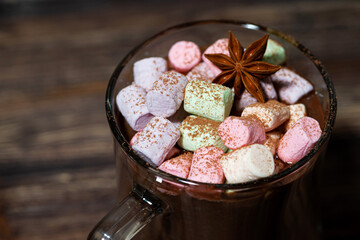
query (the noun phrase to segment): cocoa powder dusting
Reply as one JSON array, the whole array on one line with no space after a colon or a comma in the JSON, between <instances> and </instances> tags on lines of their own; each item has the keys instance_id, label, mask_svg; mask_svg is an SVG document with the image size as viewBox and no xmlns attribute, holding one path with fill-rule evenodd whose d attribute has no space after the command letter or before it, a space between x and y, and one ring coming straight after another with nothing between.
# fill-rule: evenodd
<instances>
[{"instance_id":1,"label":"cocoa powder dusting","mask_svg":"<svg viewBox=\"0 0 360 240\"><path fill-rule=\"evenodd\" d=\"M182 122L180 128L189 131L189 137L194 138L200 137L202 135L208 133L211 135L217 135L217 130L219 126L221 123L219 122L204 118L192 115L190 115Z\"/></svg>"}]
</instances>

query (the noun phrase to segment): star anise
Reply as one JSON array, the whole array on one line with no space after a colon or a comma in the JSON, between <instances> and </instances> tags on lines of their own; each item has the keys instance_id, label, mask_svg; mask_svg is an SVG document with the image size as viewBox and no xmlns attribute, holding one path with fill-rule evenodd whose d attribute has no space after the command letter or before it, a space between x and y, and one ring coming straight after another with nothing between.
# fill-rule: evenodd
<instances>
[{"instance_id":1,"label":"star anise","mask_svg":"<svg viewBox=\"0 0 360 240\"><path fill-rule=\"evenodd\" d=\"M238 40L230 30L229 33L229 39L228 48L230 55L230 57L224 54L205 54L206 57L219 68L223 71L220 74L216 76L213 82L231 87L233 85L235 92L235 96L239 98L241 94L241 87L242 83L252 96L253 95L259 102L265 102L265 97L260 85L260 80L274 73L280 69L280 66L274 65L261 61L265 52L269 35L267 34L258 40L249 45L245 51Z\"/></svg>"}]
</instances>

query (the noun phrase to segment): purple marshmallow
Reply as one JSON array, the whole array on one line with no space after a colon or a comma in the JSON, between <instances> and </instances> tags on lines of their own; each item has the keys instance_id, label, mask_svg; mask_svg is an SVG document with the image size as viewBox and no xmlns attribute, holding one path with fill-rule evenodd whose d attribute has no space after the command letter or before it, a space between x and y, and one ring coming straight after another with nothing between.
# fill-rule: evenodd
<instances>
[{"instance_id":1,"label":"purple marshmallow","mask_svg":"<svg viewBox=\"0 0 360 240\"><path fill-rule=\"evenodd\" d=\"M137 153L149 162L154 164L158 166L163 162L169 152L175 145L177 141L180 137L180 132L170 121L165 118L161 117L155 117L144 127L143 131L139 132L137 137L132 147Z\"/></svg>"},{"instance_id":2,"label":"purple marshmallow","mask_svg":"<svg viewBox=\"0 0 360 240\"><path fill-rule=\"evenodd\" d=\"M188 79L184 75L174 71L170 71L161 75L161 76L158 80L154 82L153 86L146 96L146 105L150 113L156 116L168 117L173 115L177 111L181 105L184 99L184 95L185 89Z\"/></svg>"},{"instance_id":3,"label":"purple marshmallow","mask_svg":"<svg viewBox=\"0 0 360 240\"><path fill-rule=\"evenodd\" d=\"M132 129L136 131L141 131L146 125L154 116L149 112L146 106L145 101L146 91L141 87L137 85L130 85L120 91L116 98L116 102L119 109L122 114Z\"/></svg>"}]
</instances>

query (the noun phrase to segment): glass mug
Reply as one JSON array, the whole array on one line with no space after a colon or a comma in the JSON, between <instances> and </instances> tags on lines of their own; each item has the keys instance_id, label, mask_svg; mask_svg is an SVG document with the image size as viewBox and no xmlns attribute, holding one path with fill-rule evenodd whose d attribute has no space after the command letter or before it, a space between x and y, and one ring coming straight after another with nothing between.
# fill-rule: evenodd
<instances>
[{"instance_id":1,"label":"glass mug","mask_svg":"<svg viewBox=\"0 0 360 240\"><path fill-rule=\"evenodd\" d=\"M316 183L321 162L334 124L336 113L336 98L333 84L320 61L304 46L289 36L267 27L244 22L221 20L207 20L187 23L169 28L148 39L130 52L119 64L111 77L106 94L106 112L109 124L114 137L117 182L120 202L99 222L88 236L88 240L133 239L155 240L232 239L318 239L321 231L316 206ZM314 84L316 92L313 97L305 98L308 113L319 121L323 132L315 147L301 160L282 171L269 177L246 183L236 184L210 184L196 182L171 175L152 166L137 155L129 145L129 141L134 133L118 111L115 101L116 94L133 81L132 69L134 62L146 57L161 56L165 57L172 44L180 40L193 41L204 48L218 39L227 37L228 30L232 30L244 47L269 32L271 38L283 45L287 54L287 64Z\"/></svg>"}]
</instances>

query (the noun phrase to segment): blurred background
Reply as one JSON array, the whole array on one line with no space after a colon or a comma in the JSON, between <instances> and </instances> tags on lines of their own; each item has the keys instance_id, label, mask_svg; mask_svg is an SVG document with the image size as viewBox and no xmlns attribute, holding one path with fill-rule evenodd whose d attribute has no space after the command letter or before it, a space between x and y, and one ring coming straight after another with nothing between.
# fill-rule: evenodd
<instances>
[{"instance_id":1,"label":"blurred background","mask_svg":"<svg viewBox=\"0 0 360 240\"><path fill-rule=\"evenodd\" d=\"M319 195L322 206L324 239L360 239L359 229L360 223L360 158L357 150L360 143L360 84L359 77L360 55L359 41L360 37L360 1L306 1L302 0L244 1L203 1L129 0L123 1L101 0L1 0L0 5L0 240L84 239L97 221L107 212L116 201L115 173L111 132L108 127L104 109L105 90L112 71L129 50L158 31L182 22L205 19L225 19L244 20L268 26L292 35L310 49L323 62L334 81L338 97L338 115L335 130L329 145L327 158L322 177L322 189Z\"/></svg>"}]
</instances>

